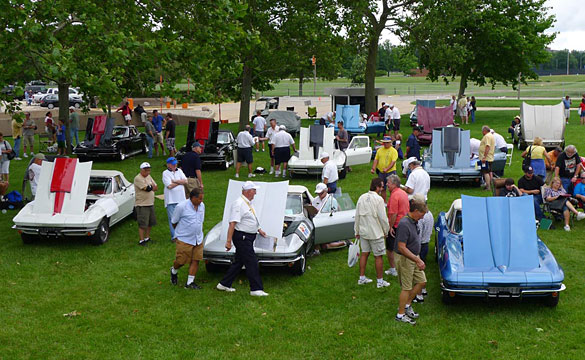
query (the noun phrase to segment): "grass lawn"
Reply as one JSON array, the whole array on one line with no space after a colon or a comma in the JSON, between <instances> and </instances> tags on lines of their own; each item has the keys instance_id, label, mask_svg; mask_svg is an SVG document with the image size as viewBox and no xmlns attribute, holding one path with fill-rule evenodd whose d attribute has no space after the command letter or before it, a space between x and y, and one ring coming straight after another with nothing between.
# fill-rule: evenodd
<instances>
[{"instance_id":1,"label":"grass lawn","mask_svg":"<svg viewBox=\"0 0 585 360\"><path fill-rule=\"evenodd\" d=\"M541 99L531 100L502 99L477 99L477 108L486 107L517 107L519 110L523 101L531 105L556 105L560 103L562 99L560 97L557 101L552 99L548 100ZM436 100L436 106L445 106L449 105L450 100ZM576 99L572 99L572 103L571 108L577 109L579 107L580 99L578 98ZM415 105L416 101L411 102L411 104Z\"/></svg>"},{"instance_id":2,"label":"grass lawn","mask_svg":"<svg viewBox=\"0 0 585 360\"><path fill-rule=\"evenodd\" d=\"M4 234L0 243L0 304L0 359L89 359L284 358L288 359L309 358L427 358L555 358L572 359L581 358L585 350L582 335L585 331L585 283L582 274L584 251L585 223L576 223L570 234L561 229L538 232L565 269L565 290L556 309L547 308L536 302L466 300L454 306L444 306L440 300L437 263L429 256L426 270L429 294L424 304L415 306L421 317L415 327L394 321L400 289L395 278L390 278L391 286L380 291L375 285L357 286L358 268L347 268L347 250L330 251L308 261L309 269L302 277L292 277L286 270L268 269L261 272L268 298L253 298L248 295L248 282L243 274L234 284L238 291L230 295L213 289L224 274L207 273L203 265L196 279L205 289L196 292L169 285L169 268L174 257L174 245L170 242L164 202L156 200L158 225L153 230L153 243L147 247L138 246L137 224L129 219L113 227L109 242L98 247L76 240L42 241L25 246L11 226L14 213L0 214L0 228ZM203 171L206 210L205 232L221 220L228 180L233 177L234 169L224 170ZM435 217L462 194L484 196L489 194L476 186L433 185L429 198L429 206ZM476 123L468 126L474 137L480 137L480 126L487 123L503 135L516 111L478 112ZM370 180L369 165L357 166L339 185L355 200L368 189ZM93 163L95 169L119 169L132 181L146 155L141 155L120 162ZM575 113L567 130L567 141L581 148L585 127L580 127ZM25 167L25 161L11 161L12 190L18 189ZM165 164L162 156L151 161L154 179L160 184ZM514 151L514 161L505 174L516 179L521 176L519 153ZM295 178L290 182L314 188L318 178ZM268 167L268 153L255 153L255 165ZM178 127L178 145L183 143L187 127ZM368 263L367 276L375 278L372 257ZM186 268L179 271L179 283L186 281ZM75 309L79 316L63 317ZM256 180L274 180L267 175Z\"/></svg>"}]
</instances>

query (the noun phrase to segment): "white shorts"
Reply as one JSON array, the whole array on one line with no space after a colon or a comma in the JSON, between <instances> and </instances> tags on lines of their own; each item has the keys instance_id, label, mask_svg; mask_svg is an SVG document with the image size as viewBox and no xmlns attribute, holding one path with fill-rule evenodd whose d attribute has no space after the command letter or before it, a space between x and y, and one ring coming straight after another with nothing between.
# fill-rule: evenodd
<instances>
[{"instance_id":1,"label":"white shorts","mask_svg":"<svg viewBox=\"0 0 585 360\"><path fill-rule=\"evenodd\" d=\"M570 109L566 109L564 110L565 114L565 118L567 119L570 118Z\"/></svg>"},{"instance_id":2,"label":"white shorts","mask_svg":"<svg viewBox=\"0 0 585 360\"><path fill-rule=\"evenodd\" d=\"M1 168L0 173L3 174L9 174L9 169L10 161L5 161L1 162Z\"/></svg>"}]
</instances>

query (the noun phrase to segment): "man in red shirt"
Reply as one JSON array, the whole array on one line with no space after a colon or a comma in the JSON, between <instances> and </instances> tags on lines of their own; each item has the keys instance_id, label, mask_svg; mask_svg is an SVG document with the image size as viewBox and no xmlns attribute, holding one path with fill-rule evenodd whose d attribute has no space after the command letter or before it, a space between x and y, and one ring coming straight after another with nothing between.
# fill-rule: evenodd
<instances>
[{"instance_id":1,"label":"man in red shirt","mask_svg":"<svg viewBox=\"0 0 585 360\"><path fill-rule=\"evenodd\" d=\"M400 221L409 211L409 202L408 195L404 190L400 189L401 182L399 177L396 175L390 175L387 179L387 187L390 193L390 196L387 205L388 216L390 228L389 233L386 239L386 251L388 260L390 265L389 269L384 272L388 275L397 276L397 272L395 268L393 249L395 244L396 229Z\"/></svg>"}]
</instances>

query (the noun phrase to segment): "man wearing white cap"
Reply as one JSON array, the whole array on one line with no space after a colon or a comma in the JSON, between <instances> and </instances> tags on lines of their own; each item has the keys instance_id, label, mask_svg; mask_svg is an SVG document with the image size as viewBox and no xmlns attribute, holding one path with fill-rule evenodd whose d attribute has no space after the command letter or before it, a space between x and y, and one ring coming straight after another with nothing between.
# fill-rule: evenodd
<instances>
[{"instance_id":1,"label":"man wearing white cap","mask_svg":"<svg viewBox=\"0 0 585 360\"><path fill-rule=\"evenodd\" d=\"M229 224L227 236L227 240L225 246L227 251L231 250L232 244L236 247L235 260L231 265L223 279L217 284L216 288L221 291L233 292L236 290L231 285L244 266L250 285L250 295L255 296L268 296L268 293L263 291L263 286L258 267L258 260L254 250L253 244L257 234L265 237L266 233L261 229L257 215L252 202L256 194L258 187L252 181L248 181L242 185L242 195L231 205L229 217Z\"/></svg>"},{"instance_id":2,"label":"man wearing white cap","mask_svg":"<svg viewBox=\"0 0 585 360\"><path fill-rule=\"evenodd\" d=\"M148 162L143 162L140 166L140 173L134 178L135 196L135 206L140 238L139 245L146 245L150 239L150 232L152 226L156 225L156 220L154 208L154 202L155 192L159 189L156 183L150 175L151 167Z\"/></svg>"},{"instance_id":3,"label":"man wearing white cap","mask_svg":"<svg viewBox=\"0 0 585 360\"><path fill-rule=\"evenodd\" d=\"M339 178L336 164L331 160L329 154L326 152L322 152L320 158L321 161L324 165L322 173L322 181L327 187L329 193L335 193L337 189L337 182Z\"/></svg>"},{"instance_id":4,"label":"man wearing white cap","mask_svg":"<svg viewBox=\"0 0 585 360\"><path fill-rule=\"evenodd\" d=\"M280 176L280 167L282 163L282 177L286 177L287 165L291 155L290 152L291 145L295 153L296 151L294 140L290 134L286 130L285 125L280 125L280 131L273 135L273 149L272 149L275 161L275 177Z\"/></svg>"},{"instance_id":5,"label":"man wearing white cap","mask_svg":"<svg viewBox=\"0 0 585 360\"><path fill-rule=\"evenodd\" d=\"M429 174L423 169L419 160L415 159L408 164L408 167L410 171L407 181L405 185L400 187L408 194L408 200L413 198L415 194L419 194L423 197L425 202L427 199L427 195L430 189L431 183Z\"/></svg>"},{"instance_id":6,"label":"man wearing white cap","mask_svg":"<svg viewBox=\"0 0 585 360\"><path fill-rule=\"evenodd\" d=\"M79 125L80 121L79 114L75 112L75 107L71 106L70 108L69 106L70 116L69 114L70 125L71 143L73 143L73 139L75 139L76 145L77 146L79 146L79 139L78 135L79 129Z\"/></svg>"}]
</instances>

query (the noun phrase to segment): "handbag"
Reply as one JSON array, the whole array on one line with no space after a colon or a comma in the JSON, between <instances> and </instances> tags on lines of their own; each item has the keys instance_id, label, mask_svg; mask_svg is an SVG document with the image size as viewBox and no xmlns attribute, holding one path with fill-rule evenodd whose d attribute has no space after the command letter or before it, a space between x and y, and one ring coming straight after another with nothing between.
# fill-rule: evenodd
<instances>
[{"instance_id":1,"label":"handbag","mask_svg":"<svg viewBox=\"0 0 585 360\"><path fill-rule=\"evenodd\" d=\"M531 145L528 149L526 156L523 160L522 167L523 171L524 170L531 166L531 150L532 146Z\"/></svg>"},{"instance_id":2,"label":"handbag","mask_svg":"<svg viewBox=\"0 0 585 360\"><path fill-rule=\"evenodd\" d=\"M358 263L360 254L360 241L361 240L357 239L355 241L350 243L348 250L348 267L352 267L356 264Z\"/></svg>"},{"instance_id":3,"label":"handbag","mask_svg":"<svg viewBox=\"0 0 585 360\"><path fill-rule=\"evenodd\" d=\"M8 161L9 160L15 159L16 155L14 151L10 151L12 152L6 153ZM6 150L9 150L9 148L6 142L7 141L4 141L4 145Z\"/></svg>"}]
</instances>

